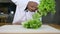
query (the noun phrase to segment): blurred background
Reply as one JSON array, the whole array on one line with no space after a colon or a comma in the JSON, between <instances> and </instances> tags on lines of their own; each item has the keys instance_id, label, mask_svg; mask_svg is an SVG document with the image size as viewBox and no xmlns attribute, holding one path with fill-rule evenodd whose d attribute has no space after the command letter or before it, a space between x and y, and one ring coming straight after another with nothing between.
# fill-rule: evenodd
<instances>
[{"instance_id":1,"label":"blurred background","mask_svg":"<svg viewBox=\"0 0 60 34\"><path fill-rule=\"evenodd\" d=\"M14 16L16 8L16 5L10 0L0 0L0 25L8 24L12 24L12 23Z\"/></svg>"},{"instance_id":2,"label":"blurred background","mask_svg":"<svg viewBox=\"0 0 60 34\"><path fill-rule=\"evenodd\" d=\"M0 25L12 24L12 23L14 16L16 8L16 5L10 0L0 0ZM55 15L53 15L50 13L49 12L47 16L43 16L42 19L43 24L56 24L60 25L60 0L56 0L56 11Z\"/></svg>"}]
</instances>

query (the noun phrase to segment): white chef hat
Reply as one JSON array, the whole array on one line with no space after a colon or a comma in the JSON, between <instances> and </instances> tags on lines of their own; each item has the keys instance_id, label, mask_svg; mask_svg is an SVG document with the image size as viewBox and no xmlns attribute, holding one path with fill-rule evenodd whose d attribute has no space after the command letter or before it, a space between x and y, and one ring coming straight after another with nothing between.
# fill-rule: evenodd
<instances>
[{"instance_id":1,"label":"white chef hat","mask_svg":"<svg viewBox=\"0 0 60 34\"><path fill-rule=\"evenodd\" d=\"M27 6L28 2L31 1L39 3L39 0L15 0L17 1L13 0L17 6L14 18L13 23L19 21L24 14L24 11Z\"/></svg>"}]
</instances>

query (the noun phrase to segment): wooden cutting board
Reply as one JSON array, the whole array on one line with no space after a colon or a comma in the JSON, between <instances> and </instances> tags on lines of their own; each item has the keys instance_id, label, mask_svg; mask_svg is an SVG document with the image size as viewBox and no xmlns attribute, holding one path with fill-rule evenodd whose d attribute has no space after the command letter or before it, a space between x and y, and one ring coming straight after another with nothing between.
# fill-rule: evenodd
<instances>
[{"instance_id":1,"label":"wooden cutting board","mask_svg":"<svg viewBox=\"0 0 60 34\"><path fill-rule=\"evenodd\" d=\"M42 27L38 29L27 29L25 28L21 25L3 25L5 26L1 26L0 29L0 34L60 34L60 30L58 30L48 25L42 25Z\"/></svg>"}]
</instances>

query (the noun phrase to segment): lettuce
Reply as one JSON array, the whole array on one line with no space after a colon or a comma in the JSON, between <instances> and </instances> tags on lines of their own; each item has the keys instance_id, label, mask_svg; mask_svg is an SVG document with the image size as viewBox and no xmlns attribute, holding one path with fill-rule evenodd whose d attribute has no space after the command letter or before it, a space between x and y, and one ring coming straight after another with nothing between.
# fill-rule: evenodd
<instances>
[{"instance_id":1,"label":"lettuce","mask_svg":"<svg viewBox=\"0 0 60 34\"><path fill-rule=\"evenodd\" d=\"M41 27L42 23L40 20L32 19L27 21L22 25L26 28L37 29L40 27Z\"/></svg>"}]
</instances>

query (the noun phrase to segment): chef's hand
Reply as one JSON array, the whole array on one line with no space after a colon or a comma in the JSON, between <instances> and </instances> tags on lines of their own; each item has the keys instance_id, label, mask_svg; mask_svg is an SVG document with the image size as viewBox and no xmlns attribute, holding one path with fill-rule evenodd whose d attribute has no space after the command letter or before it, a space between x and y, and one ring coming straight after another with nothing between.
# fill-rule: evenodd
<instances>
[{"instance_id":1,"label":"chef's hand","mask_svg":"<svg viewBox=\"0 0 60 34\"><path fill-rule=\"evenodd\" d=\"M38 3L31 1L29 2L28 3L27 7L29 11L34 12L37 10Z\"/></svg>"}]
</instances>

